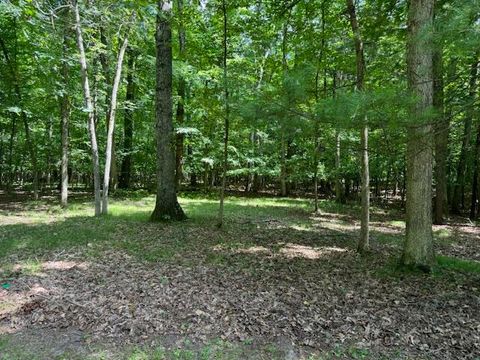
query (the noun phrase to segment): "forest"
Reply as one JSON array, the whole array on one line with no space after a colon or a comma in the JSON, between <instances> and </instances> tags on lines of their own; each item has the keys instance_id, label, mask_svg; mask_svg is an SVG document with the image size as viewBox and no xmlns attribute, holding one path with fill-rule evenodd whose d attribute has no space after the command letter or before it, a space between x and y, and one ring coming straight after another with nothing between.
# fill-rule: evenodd
<instances>
[{"instance_id":1,"label":"forest","mask_svg":"<svg viewBox=\"0 0 480 360\"><path fill-rule=\"evenodd\" d=\"M480 0L0 0L0 359L480 359Z\"/></svg>"}]
</instances>

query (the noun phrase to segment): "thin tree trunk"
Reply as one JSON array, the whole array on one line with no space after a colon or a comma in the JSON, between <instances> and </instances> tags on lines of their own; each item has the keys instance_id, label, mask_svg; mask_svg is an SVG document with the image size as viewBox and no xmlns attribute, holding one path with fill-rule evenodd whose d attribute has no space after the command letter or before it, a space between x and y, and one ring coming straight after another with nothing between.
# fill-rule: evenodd
<instances>
[{"instance_id":1,"label":"thin tree trunk","mask_svg":"<svg viewBox=\"0 0 480 360\"><path fill-rule=\"evenodd\" d=\"M478 193L480 184L479 183L479 176L480 154L480 123L477 128L476 144L475 148L474 159L473 170L472 189L472 193L470 211L470 218L473 222L477 217L478 211Z\"/></svg>"},{"instance_id":2,"label":"thin tree trunk","mask_svg":"<svg viewBox=\"0 0 480 360\"><path fill-rule=\"evenodd\" d=\"M476 85L478 73L478 56L475 54L475 58L471 66L469 88L469 97L468 95L469 102L464 122L464 134L463 134L461 151L457 168L457 173L452 202L452 212L456 214L460 214L460 210L464 208L465 181L467 164L467 157L470 151L471 136L472 130L472 122L474 110L474 103L476 95Z\"/></svg>"},{"instance_id":3,"label":"thin tree trunk","mask_svg":"<svg viewBox=\"0 0 480 360\"><path fill-rule=\"evenodd\" d=\"M433 70L433 103L437 116L435 136L435 175L436 179L434 217L434 224L443 224L445 215L448 208L447 191L447 166L448 144L448 137L449 121L445 115L444 108L443 54L443 47L438 45L434 49L432 62Z\"/></svg>"},{"instance_id":4,"label":"thin tree trunk","mask_svg":"<svg viewBox=\"0 0 480 360\"><path fill-rule=\"evenodd\" d=\"M334 185L335 197L335 201L338 203L345 203L345 194L343 188L340 174L341 166L341 140L340 133L339 129L335 129L335 181ZM336 98L337 78L337 73L338 72L334 71L333 78L333 82L332 89L333 97Z\"/></svg>"},{"instance_id":5,"label":"thin tree trunk","mask_svg":"<svg viewBox=\"0 0 480 360\"><path fill-rule=\"evenodd\" d=\"M88 115L88 126L92 155L93 174L94 182L95 210L95 216L101 215L102 209L100 181L100 177L99 154L96 134L95 117L94 108L90 90L86 57L82 32L79 10L77 0L72 0L72 3L74 11L74 16L77 39L77 44L79 52L79 58L81 71L83 91L84 93L85 108Z\"/></svg>"},{"instance_id":6,"label":"thin tree trunk","mask_svg":"<svg viewBox=\"0 0 480 360\"><path fill-rule=\"evenodd\" d=\"M287 131L285 128L287 124L280 124L281 137L281 141L280 148L281 153L280 160L280 184L281 196L286 197L288 194L287 179L288 173L287 164L288 138ZM287 84L286 84L288 72L287 51L288 29L288 20L286 20L284 24L283 30L282 49L282 59L283 81L284 91L288 91Z\"/></svg>"},{"instance_id":7,"label":"thin tree trunk","mask_svg":"<svg viewBox=\"0 0 480 360\"><path fill-rule=\"evenodd\" d=\"M337 129L335 132L335 201L339 203L344 203L344 194L340 175L341 161L341 144L340 131Z\"/></svg>"},{"instance_id":8,"label":"thin tree trunk","mask_svg":"<svg viewBox=\"0 0 480 360\"><path fill-rule=\"evenodd\" d=\"M66 208L68 204L68 183L69 179L68 174L69 140L69 128L70 106L69 98L66 87L68 83L69 74L68 68L68 64L66 61L62 61L62 72L63 82L65 87L62 94L61 101L61 146L62 150L61 169L61 207ZM64 58L67 52L67 37L64 33L63 48Z\"/></svg>"},{"instance_id":9,"label":"thin tree trunk","mask_svg":"<svg viewBox=\"0 0 480 360\"><path fill-rule=\"evenodd\" d=\"M177 199L175 181L175 153L173 145L175 137L173 125L173 106L172 87L173 83L172 54L172 32L171 28L172 8L172 4L171 0L157 0L158 11L156 22L156 127L157 153L157 195L155 208L151 216L151 221L180 220L184 220L186 217Z\"/></svg>"},{"instance_id":10,"label":"thin tree trunk","mask_svg":"<svg viewBox=\"0 0 480 360\"><path fill-rule=\"evenodd\" d=\"M401 262L406 266L419 268L428 272L434 262L434 257L432 233L432 178L433 144L432 127L429 122L422 120L433 104L432 37L431 31L433 19L434 0L411 0L409 8L408 19L407 54L407 72L409 89L418 99L412 114L416 121L409 125L407 131L407 173L406 238Z\"/></svg>"},{"instance_id":11,"label":"thin tree trunk","mask_svg":"<svg viewBox=\"0 0 480 360\"><path fill-rule=\"evenodd\" d=\"M135 62L136 56L133 51L127 50L127 57L128 59L127 64L128 68L127 79L126 98L127 106L124 113L124 140L123 151L125 154L122 163L120 180L119 184L120 188L126 189L130 188L131 184L132 159L133 141L133 111L132 107L135 100L135 84L134 80L135 66Z\"/></svg>"},{"instance_id":12,"label":"thin tree trunk","mask_svg":"<svg viewBox=\"0 0 480 360\"><path fill-rule=\"evenodd\" d=\"M50 190L51 183L52 169L52 156L50 146L46 149L47 156L46 159L46 186L48 189L49 192ZM47 136L47 144L51 144L52 143L53 131L53 121L51 117L49 117L47 127L46 138Z\"/></svg>"},{"instance_id":13,"label":"thin tree trunk","mask_svg":"<svg viewBox=\"0 0 480 360\"><path fill-rule=\"evenodd\" d=\"M223 26L223 78L225 115L224 122L224 147L222 177L220 196L220 202L218 219L218 223L217 225L219 228L223 226L224 210L224 202L226 186L226 181L228 166L228 152L229 130L229 118L230 114L229 101L228 78L227 60L228 54L228 42L227 44L228 36L228 24L226 0L222 0Z\"/></svg>"},{"instance_id":14,"label":"thin tree trunk","mask_svg":"<svg viewBox=\"0 0 480 360\"><path fill-rule=\"evenodd\" d=\"M361 170L361 226L360 237L357 248L358 252L366 252L369 248L369 213L370 199L369 176L369 165L368 142L368 138L369 132L367 124L367 118L360 132ZM364 91L365 81L365 62L363 41L357 19L355 6L352 0L346 0L352 30L354 37L356 56L356 85L357 91Z\"/></svg>"},{"instance_id":15,"label":"thin tree trunk","mask_svg":"<svg viewBox=\"0 0 480 360\"><path fill-rule=\"evenodd\" d=\"M287 142L285 138L285 130L281 129L282 134L281 135L281 140L280 149L281 153L280 164L281 169L280 170L280 178L281 196L285 197L286 196L288 195L287 188L287 184L286 179L287 175L286 158L287 146Z\"/></svg>"},{"instance_id":16,"label":"thin tree trunk","mask_svg":"<svg viewBox=\"0 0 480 360\"><path fill-rule=\"evenodd\" d=\"M106 118L107 134L109 130L108 128L110 121L112 109L112 98L111 96L114 86L111 82L109 61L105 51L100 53L99 58L102 67L103 73L104 78L107 85L107 94L111 94L105 97L107 111L106 112ZM110 184L115 191L118 186L118 171L116 159L115 132L113 132L110 167L109 168ZM105 49L109 49L109 45L107 41L103 27L100 27L100 40Z\"/></svg>"},{"instance_id":17,"label":"thin tree trunk","mask_svg":"<svg viewBox=\"0 0 480 360\"><path fill-rule=\"evenodd\" d=\"M177 190L180 189L183 178L183 167L184 145L184 134L180 132L176 137L176 182ZM178 35L179 45L179 61L185 61L186 43L186 35L183 20L183 9L184 5L183 0L177 0L177 4L179 21ZM184 122L185 116L186 83L185 79L181 75L178 85L178 98L179 96L176 115L177 126L181 127Z\"/></svg>"},{"instance_id":18,"label":"thin tree trunk","mask_svg":"<svg viewBox=\"0 0 480 360\"><path fill-rule=\"evenodd\" d=\"M11 118L11 130L9 142L8 165L9 172L8 176L7 185L7 193L11 192L14 179L13 155L13 150L16 132L16 123L17 115L12 113Z\"/></svg>"},{"instance_id":19,"label":"thin tree trunk","mask_svg":"<svg viewBox=\"0 0 480 360\"><path fill-rule=\"evenodd\" d=\"M118 56L113 86L111 96L111 100L109 112L109 117L107 138L106 155L103 187L102 202L102 214L108 214L108 199L110 179L110 174L112 162L112 153L114 133L115 123L115 118L117 106L117 97L121 79L123 63L125 52L128 45L128 37L126 36L120 49Z\"/></svg>"}]
</instances>

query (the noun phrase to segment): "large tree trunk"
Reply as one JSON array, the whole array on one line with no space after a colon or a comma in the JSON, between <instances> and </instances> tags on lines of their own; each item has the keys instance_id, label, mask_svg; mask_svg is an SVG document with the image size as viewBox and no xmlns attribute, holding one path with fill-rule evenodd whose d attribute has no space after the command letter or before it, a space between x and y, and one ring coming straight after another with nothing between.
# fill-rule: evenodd
<instances>
[{"instance_id":1,"label":"large tree trunk","mask_svg":"<svg viewBox=\"0 0 480 360\"><path fill-rule=\"evenodd\" d=\"M406 189L407 193L406 216L406 239L403 252L402 263L407 266L414 267L429 271L434 261L434 257L432 233L432 165L433 155L432 126L424 118L433 104L432 39L431 31L433 19L434 0L411 0L409 7L408 18L407 59L407 71L409 90L418 98L412 113L416 120L407 128L407 178Z\"/></svg>"},{"instance_id":2,"label":"large tree trunk","mask_svg":"<svg viewBox=\"0 0 480 360\"><path fill-rule=\"evenodd\" d=\"M366 117L360 133L361 171L361 226L360 237L357 248L359 252L363 252L369 250L369 211L370 199L369 176L368 134L369 136ZM365 84L365 62L363 41L357 19L355 7L353 0L346 0L352 30L354 37L356 56L356 85L357 91L363 91Z\"/></svg>"},{"instance_id":3,"label":"large tree trunk","mask_svg":"<svg viewBox=\"0 0 480 360\"><path fill-rule=\"evenodd\" d=\"M228 38L228 22L227 13L226 0L222 0L223 26L223 78L225 115L224 122L224 149L223 160L222 179L220 195L220 201L218 221L217 227L222 227L223 223L225 190L226 190L226 181L228 166L228 152L229 130L229 118L230 114L229 101L228 78L227 60L228 54L228 46L227 42Z\"/></svg>"},{"instance_id":4,"label":"large tree trunk","mask_svg":"<svg viewBox=\"0 0 480 360\"><path fill-rule=\"evenodd\" d=\"M172 29L171 31L172 4L171 0L157 0L158 10L156 25L156 129L157 151L157 192L156 205L151 217L151 221L180 220L184 220L186 217L177 199L175 181L175 158L174 143L175 135L173 126L172 69Z\"/></svg>"},{"instance_id":5,"label":"large tree trunk","mask_svg":"<svg viewBox=\"0 0 480 360\"><path fill-rule=\"evenodd\" d=\"M472 131L472 122L474 111L474 104L476 92L476 85L478 73L478 56L476 55L471 65L469 87L469 95L468 97L469 101L464 122L464 134L463 134L461 151L457 168L457 173L452 202L452 213L459 214L464 207L465 189L465 182L467 163L467 157L470 152Z\"/></svg>"},{"instance_id":6,"label":"large tree trunk","mask_svg":"<svg viewBox=\"0 0 480 360\"><path fill-rule=\"evenodd\" d=\"M126 49L128 45L128 37L125 38L119 51L111 96L111 101L109 111L109 117L107 137L106 155L103 187L102 204L102 214L108 214L108 201L110 178L110 174L112 163L112 154L114 137L115 119L117 104L117 97L121 79L123 62Z\"/></svg>"},{"instance_id":7,"label":"large tree trunk","mask_svg":"<svg viewBox=\"0 0 480 360\"><path fill-rule=\"evenodd\" d=\"M77 36L77 44L79 52L79 57L85 105L85 109L88 115L88 128L90 139L92 158L94 185L95 207L95 216L99 216L102 212L100 176L99 155L96 133L96 129L94 108L90 89L86 57L84 46L79 10L77 0L72 0L74 12L75 27Z\"/></svg>"},{"instance_id":8,"label":"large tree trunk","mask_svg":"<svg viewBox=\"0 0 480 360\"><path fill-rule=\"evenodd\" d=\"M432 62L433 62L433 105L435 109L437 117L435 132L435 162L436 194L435 198L434 219L435 224L443 224L445 215L448 208L447 191L447 166L448 144L448 137L449 121L444 112L444 92L443 69L443 47L437 45L434 50Z\"/></svg>"},{"instance_id":9,"label":"large tree trunk","mask_svg":"<svg viewBox=\"0 0 480 360\"><path fill-rule=\"evenodd\" d=\"M181 183L183 179L183 167L184 145L184 134L180 132L177 134L176 141L176 180L177 190L180 189ZM178 85L178 98L179 96L176 115L177 126L181 127L184 122L185 116L186 83L185 79L181 75ZM177 0L177 4L179 21L178 38L179 36L179 61L185 61L186 41L186 35L183 20L183 0Z\"/></svg>"},{"instance_id":10,"label":"large tree trunk","mask_svg":"<svg viewBox=\"0 0 480 360\"><path fill-rule=\"evenodd\" d=\"M123 151L125 154L122 163L120 180L119 184L120 188L125 189L130 188L131 184L132 159L133 141L133 111L132 107L135 100L135 86L134 77L136 56L133 51L127 49L127 56L128 60L127 63L128 71L126 79L127 80L126 93L126 99L127 105L124 114L124 140Z\"/></svg>"}]
</instances>

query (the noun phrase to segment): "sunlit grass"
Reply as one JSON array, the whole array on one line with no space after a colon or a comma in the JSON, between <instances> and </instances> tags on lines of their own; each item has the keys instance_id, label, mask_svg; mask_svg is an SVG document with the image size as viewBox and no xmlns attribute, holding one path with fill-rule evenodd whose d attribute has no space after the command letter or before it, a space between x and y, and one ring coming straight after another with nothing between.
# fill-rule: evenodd
<instances>
[{"instance_id":1,"label":"sunlit grass","mask_svg":"<svg viewBox=\"0 0 480 360\"><path fill-rule=\"evenodd\" d=\"M441 268L458 271L470 273L480 273L480 262L471 260L464 260L452 257L446 256L437 256L437 260L438 264Z\"/></svg>"}]
</instances>

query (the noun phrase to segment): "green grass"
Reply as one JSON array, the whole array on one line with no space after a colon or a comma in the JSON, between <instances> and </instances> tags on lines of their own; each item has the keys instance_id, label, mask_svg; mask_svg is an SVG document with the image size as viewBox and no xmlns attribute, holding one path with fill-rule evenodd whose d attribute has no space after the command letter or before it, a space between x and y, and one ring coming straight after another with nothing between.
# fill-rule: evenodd
<instances>
[{"instance_id":1,"label":"green grass","mask_svg":"<svg viewBox=\"0 0 480 360\"><path fill-rule=\"evenodd\" d=\"M267 344L235 343L219 340L213 340L203 345L195 346L185 340L179 348L174 347L169 349L161 346L153 347L144 346L132 347L129 346L112 349L108 349L101 345L98 346L94 345L85 349L84 354L79 354L71 350L55 351L43 346L37 349L33 349L31 344L23 344L21 345L14 341L8 341L13 338L13 334L0 337L0 359L4 360L38 360L43 359L68 360L101 360L105 359L126 360L238 360L248 359L269 360L278 360L286 358L281 350L274 344ZM39 339L33 339L32 344L36 344ZM53 351L58 355L52 355Z\"/></svg>"},{"instance_id":2,"label":"green grass","mask_svg":"<svg viewBox=\"0 0 480 360\"><path fill-rule=\"evenodd\" d=\"M111 200L110 215L98 218L92 217L93 211L91 204L87 202L72 203L67 211L63 211L56 205L48 206L48 210L37 211L38 206L46 207L43 203L33 202L26 203L21 213L16 213L29 221L20 223L8 222L0 228L0 260L14 254L19 255L25 259L41 256L50 251L69 249L77 247L85 249L93 245L95 250L101 250L111 246L129 251L135 254L144 253L147 260L155 261L170 258L193 244L195 239L185 232L200 227L213 234L220 243L230 237L229 233L239 228L253 230L255 221L265 219L282 219L288 226L299 223L297 218L302 217L308 220L311 203L306 200L278 199L263 198L259 199L240 198L232 197L227 200L225 206L225 228L217 232L215 225L218 209L218 201L195 197L181 198L181 203L190 220L181 223L155 224L149 222L149 218L154 206L154 197L138 197L131 199ZM167 228L172 231L168 239L152 231L157 228L159 232ZM0 220L9 218L12 214L0 212ZM164 246L154 249L160 240ZM149 250L147 255L144 250ZM144 234L143 229L147 230Z\"/></svg>"},{"instance_id":3,"label":"green grass","mask_svg":"<svg viewBox=\"0 0 480 360\"><path fill-rule=\"evenodd\" d=\"M437 256L437 260L439 267L443 269L447 269L461 272L472 273L480 274L480 262L476 261L458 259L453 257L443 256Z\"/></svg>"}]
</instances>

